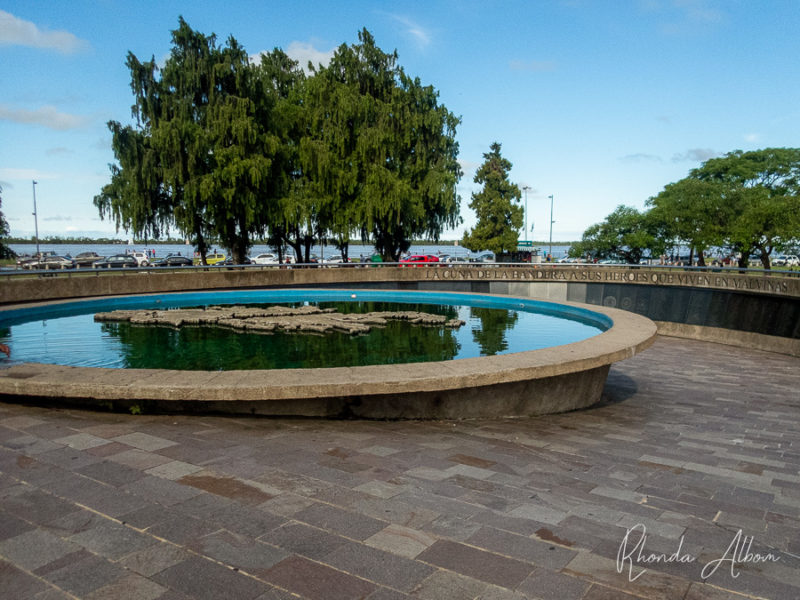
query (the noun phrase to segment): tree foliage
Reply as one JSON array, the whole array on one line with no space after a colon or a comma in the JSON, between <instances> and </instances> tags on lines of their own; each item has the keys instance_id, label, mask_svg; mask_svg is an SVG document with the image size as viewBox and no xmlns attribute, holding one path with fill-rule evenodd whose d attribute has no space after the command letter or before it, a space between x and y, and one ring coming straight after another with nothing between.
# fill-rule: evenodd
<instances>
[{"instance_id":1,"label":"tree foliage","mask_svg":"<svg viewBox=\"0 0 800 600\"><path fill-rule=\"evenodd\" d=\"M314 191L321 200L322 228L343 246L351 234L358 232L363 240L371 239L384 260L398 261L400 253L408 249L413 238L422 237L437 239L445 227L457 225L459 217L459 199L455 188L462 174L457 160L458 146L454 138L458 119L438 102L438 93L430 86L423 86L418 79L409 78L397 63L397 52L389 54L380 49L365 28L359 34L359 44L339 46L328 67L318 67L308 85L307 105L310 122L310 133L303 146L304 163Z\"/></svg>"},{"instance_id":2,"label":"tree foliage","mask_svg":"<svg viewBox=\"0 0 800 600\"><path fill-rule=\"evenodd\" d=\"M497 253L516 250L519 229L523 226L524 212L523 207L517 205L521 198L521 192L517 185L510 182L508 176L513 164L501 156L501 144L495 142L490 147L490 152L484 154L484 163L478 168L473 182L484 185L480 191L473 194L469 205L477 215L476 226L464 234L462 245L473 251L487 249Z\"/></svg>"},{"instance_id":3,"label":"tree foliage","mask_svg":"<svg viewBox=\"0 0 800 600\"><path fill-rule=\"evenodd\" d=\"M193 241L204 258L209 237L217 238L239 261L258 237L278 247L292 246L299 261L307 260L313 243L330 238L345 251L351 235L373 241L385 260L396 260L415 237L438 239L444 228L458 224L459 204L456 186L461 174L454 133L459 120L438 103L437 91L407 76L397 62L397 54L383 52L366 29L359 33L359 44L340 46L328 67L318 66L309 78L280 48L262 55L259 63L251 63L244 49L231 36L223 46L215 38L193 30L180 18L178 29L172 32L172 52L162 68L128 54L135 124L109 123L118 164L111 165L111 181L94 200L101 214L138 236L157 238L173 226Z\"/></svg>"},{"instance_id":4,"label":"tree foliage","mask_svg":"<svg viewBox=\"0 0 800 600\"><path fill-rule=\"evenodd\" d=\"M646 201L650 211L642 213L627 207L619 207L600 224L593 225L585 231L582 242L573 246L570 253L575 256L590 255L599 258L622 258L629 262L637 262L648 248L652 255L660 254L667 248L683 245L689 246L691 254L697 253L699 265L704 265L704 252L712 247L725 248L739 256L739 267L747 267L751 255L758 255L765 270L770 268L770 256L774 251L787 249L800 242L800 149L786 148L770 148L746 152L738 150L709 160L678 182L667 185L662 192Z\"/></svg>"},{"instance_id":5,"label":"tree foliage","mask_svg":"<svg viewBox=\"0 0 800 600\"><path fill-rule=\"evenodd\" d=\"M664 242L665 246L688 245L690 249L690 255L697 253L699 266L704 266L704 253L709 247L722 245L726 225L730 220L730 205L726 202L720 186L715 182L690 178L686 178L675 183L667 185L663 191L646 202L650 208L648 216L656 232L656 236Z\"/></svg>"},{"instance_id":6,"label":"tree foliage","mask_svg":"<svg viewBox=\"0 0 800 600\"><path fill-rule=\"evenodd\" d=\"M0 187L0 259L7 259L15 257L15 253L7 246L7 241L10 231L7 221L2 211L2 187Z\"/></svg>"},{"instance_id":7,"label":"tree foliage","mask_svg":"<svg viewBox=\"0 0 800 600\"><path fill-rule=\"evenodd\" d=\"M581 241L570 248L570 255L576 257L588 256L597 259L609 259L622 260L630 264L638 264L646 253L659 254L663 253L663 243L659 241L655 234L653 224L646 213L643 213L632 207L618 206L603 222L589 227L584 233Z\"/></svg>"},{"instance_id":8,"label":"tree foliage","mask_svg":"<svg viewBox=\"0 0 800 600\"><path fill-rule=\"evenodd\" d=\"M719 158L710 159L699 168L691 172L690 178L715 184L728 211L722 244L741 254L740 266L746 267L750 256L757 253L765 270L770 268L770 256L774 250L784 248L796 242L800 236L800 148L769 148L760 150L745 152L738 150Z\"/></svg>"}]
</instances>

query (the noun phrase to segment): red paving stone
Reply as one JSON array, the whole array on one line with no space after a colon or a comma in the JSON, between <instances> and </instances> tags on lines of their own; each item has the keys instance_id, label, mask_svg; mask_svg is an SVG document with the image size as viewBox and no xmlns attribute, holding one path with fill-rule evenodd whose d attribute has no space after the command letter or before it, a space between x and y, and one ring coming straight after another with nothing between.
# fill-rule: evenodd
<instances>
[{"instance_id":1,"label":"red paving stone","mask_svg":"<svg viewBox=\"0 0 800 600\"><path fill-rule=\"evenodd\" d=\"M798 599L800 591L800 359L689 340L660 338L650 350L612 367L601 405L579 412L527 419L415 422L388 422L226 418L207 416L137 416L0 404L0 595L22 600L49 597L235 598L395 600L417 598L721 600L731 598ZM634 565L634 572L647 571L634 582L616 568L616 557L628 529L646 532L645 552L668 556L680 548L693 561ZM723 556L739 530L754 541L750 550L775 560L732 565L725 564L706 581L700 576L705 563Z\"/></svg>"}]
</instances>

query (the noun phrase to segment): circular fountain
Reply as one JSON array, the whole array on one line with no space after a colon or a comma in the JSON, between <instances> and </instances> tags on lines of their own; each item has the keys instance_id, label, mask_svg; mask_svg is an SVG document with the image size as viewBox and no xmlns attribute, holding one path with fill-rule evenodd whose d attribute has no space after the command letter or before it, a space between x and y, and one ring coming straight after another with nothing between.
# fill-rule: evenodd
<instances>
[{"instance_id":1,"label":"circular fountain","mask_svg":"<svg viewBox=\"0 0 800 600\"><path fill-rule=\"evenodd\" d=\"M0 398L149 412L208 412L238 414L379 418L457 418L527 416L584 408L599 400L610 365L649 346L655 337L655 325L644 317L613 309L484 294L368 290L296 289L244 290L108 297L11 307L0 311L0 342L5 340L12 350L11 362L0 373ZM372 352L378 358L356 364L328 361L329 366L268 368L244 359L262 350L237 352L220 347L219 353L236 355L232 364L174 369L171 359L131 365L130 356L137 354L119 340L141 339L138 354L148 355L147 347L170 346L169 341L148 341L140 329L133 335L112 337L111 345L125 346L124 361L112 356L109 363L98 359L114 354L101 344L93 351L96 334L85 322L86 315L115 310L161 311L186 307L279 304L340 303L350 312L350 304L386 302L434 307L440 312L467 318L481 310L508 311L527 324L531 315L549 320L548 335L539 335L535 329L524 330L506 348L455 353L450 351L471 346L466 341L476 330L427 334L427 338L446 337L447 354L421 357L414 352L399 356L387 351ZM410 340L408 330L390 330L389 342L374 342L361 336L352 341L362 349L391 347L393 341ZM241 348L246 338L226 327L224 334L193 334L195 338L233 338L230 348ZM290 339L270 335L272 347L295 349L298 333ZM175 345L178 354L191 351L184 339ZM366 353L335 350L327 352L334 357ZM24 344L23 327L37 329ZM99 360L72 360L71 355L88 355ZM352 342L336 338L333 349ZM68 343L62 340L63 331L72 331ZM263 337L251 343L262 349Z\"/></svg>"}]
</instances>

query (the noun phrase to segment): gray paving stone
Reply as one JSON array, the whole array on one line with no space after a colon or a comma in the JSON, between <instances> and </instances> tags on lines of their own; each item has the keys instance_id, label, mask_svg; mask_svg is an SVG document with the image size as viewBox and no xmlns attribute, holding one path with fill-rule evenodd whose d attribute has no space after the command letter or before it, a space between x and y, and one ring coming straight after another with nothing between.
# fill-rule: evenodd
<instances>
[{"instance_id":1,"label":"gray paving stone","mask_svg":"<svg viewBox=\"0 0 800 600\"><path fill-rule=\"evenodd\" d=\"M433 573L434 569L427 565L399 556L363 545L354 543L349 543L333 551L324 558L324 562L341 570L358 576L373 582L405 592L410 592L423 580Z\"/></svg>"},{"instance_id":2,"label":"gray paving stone","mask_svg":"<svg viewBox=\"0 0 800 600\"><path fill-rule=\"evenodd\" d=\"M466 597L499 600L581 596L580 600L725 600L745 597L800 598L800 544L800 431L798 425L800 362L797 358L662 337L651 350L612 367L605 390L606 402L589 410L529 419L446 422L347 422L285 419L259 420L157 415L142 417L0 404L0 598L11 593L15 600L120 597L184 600L199 597L251 597L263 600L365 598L387 600L416 597ZM738 579L718 572L710 584L699 580L700 564L649 565L647 573L631 584L614 562L627 526L640 522L647 525L649 551L671 553L683 535L683 550L698 554L698 563L722 555L738 528L755 537L753 549L774 549L780 562L746 566Z\"/></svg>"},{"instance_id":3,"label":"gray paving stone","mask_svg":"<svg viewBox=\"0 0 800 600\"><path fill-rule=\"evenodd\" d=\"M94 553L114 561L126 555L158 543L153 537L135 531L129 527L110 521L105 521L92 528L70 536L68 540L81 546Z\"/></svg>"},{"instance_id":4,"label":"gray paving stone","mask_svg":"<svg viewBox=\"0 0 800 600\"><path fill-rule=\"evenodd\" d=\"M218 564L198 557L192 557L160 572L151 578L160 585L170 588L197 600L207 599L212 600L246 600L255 598L269 590L270 586Z\"/></svg>"},{"instance_id":5,"label":"gray paving stone","mask_svg":"<svg viewBox=\"0 0 800 600\"><path fill-rule=\"evenodd\" d=\"M79 597L85 596L97 589L114 582L125 575L124 569L100 557L91 555L75 563L65 566L59 570L48 573L43 577L56 586Z\"/></svg>"},{"instance_id":6,"label":"gray paving stone","mask_svg":"<svg viewBox=\"0 0 800 600\"><path fill-rule=\"evenodd\" d=\"M32 571L62 557L80 551L80 546L76 544L62 539L50 533L40 529L34 529L0 542L0 556L27 570Z\"/></svg>"}]
</instances>

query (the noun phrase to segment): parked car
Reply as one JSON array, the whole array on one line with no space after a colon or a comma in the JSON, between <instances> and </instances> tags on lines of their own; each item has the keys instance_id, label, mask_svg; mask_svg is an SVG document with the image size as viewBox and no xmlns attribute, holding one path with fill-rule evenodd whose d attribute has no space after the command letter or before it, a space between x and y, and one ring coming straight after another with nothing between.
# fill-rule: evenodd
<instances>
[{"instance_id":1,"label":"parked car","mask_svg":"<svg viewBox=\"0 0 800 600\"><path fill-rule=\"evenodd\" d=\"M92 267L93 263L97 261L102 259L103 257L93 251L78 253L73 260L77 268L86 267Z\"/></svg>"},{"instance_id":2,"label":"parked car","mask_svg":"<svg viewBox=\"0 0 800 600\"><path fill-rule=\"evenodd\" d=\"M146 252L140 251L133 251L128 254L133 257L136 261L138 266L142 267L146 267L150 265L150 258Z\"/></svg>"},{"instance_id":3,"label":"parked car","mask_svg":"<svg viewBox=\"0 0 800 600\"><path fill-rule=\"evenodd\" d=\"M324 264L341 264L345 262L342 255L333 255L320 260Z\"/></svg>"},{"instance_id":4,"label":"parked car","mask_svg":"<svg viewBox=\"0 0 800 600\"><path fill-rule=\"evenodd\" d=\"M475 256L470 259L470 263L471 262L495 263L495 255L491 252L482 252Z\"/></svg>"},{"instance_id":5,"label":"parked car","mask_svg":"<svg viewBox=\"0 0 800 600\"><path fill-rule=\"evenodd\" d=\"M795 255L780 255L772 258L772 265L777 266L800 266L800 259Z\"/></svg>"},{"instance_id":6,"label":"parked car","mask_svg":"<svg viewBox=\"0 0 800 600\"><path fill-rule=\"evenodd\" d=\"M251 258L252 263L261 265L278 264L278 257L276 254L268 253L263 253Z\"/></svg>"},{"instance_id":7,"label":"parked car","mask_svg":"<svg viewBox=\"0 0 800 600\"><path fill-rule=\"evenodd\" d=\"M39 268L38 265L39 261L46 257L55 256L55 251L44 251L33 255L24 255L17 258L16 263L17 268L28 269L34 269Z\"/></svg>"},{"instance_id":8,"label":"parked car","mask_svg":"<svg viewBox=\"0 0 800 600\"><path fill-rule=\"evenodd\" d=\"M190 258L180 255L168 255L168 256L153 263L153 266L160 267L192 266L194 262Z\"/></svg>"},{"instance_id":9,"label":"parked car","mask_svg":"<svg viewBox=\"0 0 800 600\"><path fill-rule=\"evenodd\" d=\"M468 264L470 261L468 257L464 256L449 256L442 262L446 262L450 266L454 266L458 264ZM440 257L440 263L442 260Z\"/></svg>"},{"instance_id":10,"label":"parked car","mask_svg":"<svg viewBox=\"0 0 800 600\"><path fill-rule=\"evenodd\" d=\"M405 266L429 264L434 263L438 265L439 261L438 257L431 255L412 255L400 260L400 266Z\"/></svg>"},{"instance_id":11,"label":"parked car","mask_svg":"<svg viewBox=\"0 0 800 600\"><path fill-rule=\"evenodd\" d=\"M225 259L224 261L216 263L212 266L227 266L248 265L253 264L252 260L248 257L244 257L244 262L235 262L232 256Z\"/></svg>"},{"instance_id":12,"label":"parked car","mask_svg":"<svg viewBox=\"0 0 800 600\"><path fill-rule=\"evenodd\" d=\"M136 259L129 254L117 254L102 259L93 263L92 268L137 268L139 265Z\"/></svg>"},{"instance_id":13,"label":"parked car","mask_svg":"<svg viewBox=\"0 0 800 600\"><path fill-rule=\"evenodd\" d=\"M54 269L71 269L75 267L75 264L72 259L61 256L45 256L34 264L36 265L30 268L41 269L45 269L49 270Z\"/></svg>"},{"instance_id":14,"label":"parked car","mask_svg":"<svg viewBox=\"0 0 800 600\"><path fill-rule=\"evenodd\" d=\"M218 263L225 261L227 257L224 253L214 252L206 255L206 265L212 266ZM193 264L197 265L201 264L201 260L199 256L194 259Z\"/></svg>"}]
</instances>

